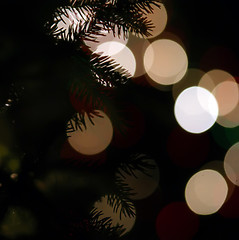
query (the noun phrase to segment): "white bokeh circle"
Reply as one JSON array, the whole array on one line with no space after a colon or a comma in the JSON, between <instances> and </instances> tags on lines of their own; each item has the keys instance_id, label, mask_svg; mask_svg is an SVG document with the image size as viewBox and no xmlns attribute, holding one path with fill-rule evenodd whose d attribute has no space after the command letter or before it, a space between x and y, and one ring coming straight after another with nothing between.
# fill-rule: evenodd
<instances>
[{"instance_id":1,"label":"white bokeh circle","mask_svg":"<svg viewBox=\"0 0 239 240\"><path fill-rule=\"evenodd\" d=\"M209 129L215 123L218 116L218 105L214 95L207 90L200 87L194 86L184 90L177 98L175 103L174 112L176 119L179 125L185 130L192 133L201 133Z\"/></svg>"}]
</instances>

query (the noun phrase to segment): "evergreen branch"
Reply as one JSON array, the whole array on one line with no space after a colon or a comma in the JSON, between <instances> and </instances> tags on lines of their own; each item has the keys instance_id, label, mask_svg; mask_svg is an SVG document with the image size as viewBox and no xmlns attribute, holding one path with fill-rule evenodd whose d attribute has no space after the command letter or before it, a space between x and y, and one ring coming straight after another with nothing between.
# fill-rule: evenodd
<instances>
[{"instance_id":1,"label":"evergreen branch","mask_svg":"<svg viewBox=\"0 0 239 240\"><path fill-rule=\"evenodd\" d=\"M115 87L120 86L128 81L130 77L130 75L127 70L126 70L119 65L114 62L116 61L110 60L110 57L104 56L100 56L96 54L92 54L91 62L92 70L93 74L94 72L95 79L99 82L100 82L105 86L111 87Z\"/></svg>"},{"instance_id":2,"label":"evergreen branch","mask_svg":"<svg viewBox=\"0 0 239 240\"><path fill-rule=\"evenodd\" d=\"M100 218L103 214L102 211L98 211L95 207L91 210L89 220L90 231L96 231L104 235L108 235L108 237L119 237L125 230L122 225L112 226L112 219L109 217Z\"/></svg>"},{"instance_id":3,"label":"evergreen branch","mask_svg":"<svg viewBox=\"0 0 239 240\"><path fill-rule=\"evenodd\" d=\"M149 163L147 160L151 159L149 158L144 154L135 154L125 161L121 162L120 166L119 167L118 172L124 179L124 175L123 172L129 175L131 175L137 178L136 174L135 176L135 171L137 170L143 172L145 175L150 176L152 176L146 171L149 169L154 169L155 167L155 165Z\"/></svg>"}]
</instances>

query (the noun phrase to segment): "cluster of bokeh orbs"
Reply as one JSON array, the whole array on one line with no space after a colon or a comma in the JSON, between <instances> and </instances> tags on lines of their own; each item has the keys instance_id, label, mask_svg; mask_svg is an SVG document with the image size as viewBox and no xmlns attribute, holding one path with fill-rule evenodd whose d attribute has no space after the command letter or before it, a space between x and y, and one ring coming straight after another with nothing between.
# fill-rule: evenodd
<instances>
[{"instance_id":1,"label":"cluster of bokeh orbs","mask_svg":"<svg viewBox=\"0 0 239 240\"><path fill-rule=\"evenodd\" d=\"M150 85L160 90L169 87L175 100L174 111L175 118L181 129L169 136L169 155L175 163L184 167L195 167L201 165L208 152L208 139L205 133L213 127L215 123L226 129L236 128L239 124L239 88L236 79L228 72L221 69L212 69L206 72L195 68L188 68L188 59L186 50L179 38L171 34L169 38L162 37L167 23L167 12L164 5L160 4L161 8L155 7L153 13L145 15L152 21L155 26L150 37L142 38L131 33L127 36L115 36L112 31L102 30L103 36L96 36L98 42L85 41L85 43L93 53L109 57L125 69L137 83L137 78L144 75ZM239 186L239 170L238 166L239 146L239 137L238 142L234 142L225 156L224 162L219 161L214 164L207 164L203 167L189 179L185 187L185 202L176 202L168 205L160 211L156 221L156 231L160 239L171 239L178 234L176 239L184 239L192 237L197 231L199 222L197 215L207 215L216 213L222 209L221 213L227 215L227 204L233 196L234 186ZM101 116L94 116L92 124L86 115L86 128L80 129L68 122L74 131L68 131L68 142L73 149L81 154L92 155L101 153L108 147L112 140L114 133L114 128L109 117L101 110L97 110ZM158 167L152 171L152 177L139 172L135 173L138 177L125 175L124 180L136 193L132 200L144 199L154 192L158 185ZM100 201L95 203L95 207L102 211L104 216L111 216L114 224L123 224L127 232L133 228L135 218L120 217L107 202L107 197L103 197ZM190 150L187 152L175 147L177 141L176 137L186 139L186 143L193 144L191 149L198 151L197 156L190 156ZM167 231L167 224L176 229L175 231ZM189 231L179 231L185 225ZM180 234L185 235L180 238Z\"/></svg>"}]
</instances>

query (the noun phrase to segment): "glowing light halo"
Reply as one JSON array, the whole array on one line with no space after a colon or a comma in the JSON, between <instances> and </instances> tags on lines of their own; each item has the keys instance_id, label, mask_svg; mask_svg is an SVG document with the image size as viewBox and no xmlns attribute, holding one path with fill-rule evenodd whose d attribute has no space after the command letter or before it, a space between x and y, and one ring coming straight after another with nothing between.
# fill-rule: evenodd
<instances>
[{"instance_id":1,"label":"glowing light halo","mask_svg":"<svg viewBox=\"0 0 239 240\"><path fill-rule=\"evenodd\" d=\"M109 205L108 201L107 200L107 196L103 196L99 201L95 202L94 206L98 211L102 211L102 215L100 216L99 217L99 221L100 220L106 217L110 217L112 220L112 226L122 225L122 227L126 230L120 235L122 236L127 233L131 231L134 226L136 220L136 216L131 216L131 217L123 215L122 213L120 218L120 211L122 207L121 203L119 207L116 212L113 207ZM134 213L136 213L135 207L134 209Z\"/></svg>"},{"instance_id":2,"label":"glowing light halo","mask_svg":"<svg viewBox=\"0 0 239 240\"><path fill-rule=\"evenodd\" d=\"M113 127L111 122L107 115L102 111L100 110L95 110L100 113L98 114L103 117L99 117L95 115L94 116L93 118L94 126L91 122L85 112L85 121L86 129L82 125L82 130L78 129L75 131L66 133L68 137L68 141L72 148L79 152L80 153L86 155L92 155L97 154L103 151L107 148L111 141L113 136ZM72 124L69 121L68 124Z\"/></svg>"},{"instance_id":3,"label":"glowing light halo","mask_svg":"<svg viewBox=\"0 0 239 240\"><path fill-rule=\"evenodd\" d=\"M146 72L151 79L156 83L164 85L170 85L174 84L182 79L186 72L188 64L187 56L184 50L178 43L173 41L169 39L161 39L153 42L148 47L145 52L144 59L144 65Z\"/></svg>"},{"instance_id":4,"label":"glowing light halo","mask_svg":"<svg viewBox=\"0 0 239 240\"><path fill-rule=\"evenodd\" d=\"M215 98L209 91L205 89L200 87L195 86L186 89L179 95L175 103L174 109L174 113L177 121L182 128L187 131L193 133L201 133L207 131L215 123L218 116L218 106L217 102Z\"/></svg>"},{"instance_id":5,"label":"glowing light halo","mask_svg":"<svg viewBox=\"0 0 239 240\"><path fill-rule=\"evenodd\" d=\"M130 49L128 47L121 43L113 41L109 41L99 45L94 53L96 53L102 56L108 56L118 64L122 67L127 70L131 77L132 76L133 76L135 72L136 68L136 61L134 55Z\"/></svg>"},{"instance_id":6,"label":"glowing light halo","mask_svg":"<svg viewBox=\"0 0 239 240\"><path fill-rule=\"evenodd\" d=\"M228 191L228 187L226 182L224 178L221 174L214 170L209 169L205 169L198 172L191 177L186 185L185 192L185 196L186 202L190 209L194 212L199 215L209 215L217 212L221 208L225 201L227 196Z\"/></svg>"}]
</instances>

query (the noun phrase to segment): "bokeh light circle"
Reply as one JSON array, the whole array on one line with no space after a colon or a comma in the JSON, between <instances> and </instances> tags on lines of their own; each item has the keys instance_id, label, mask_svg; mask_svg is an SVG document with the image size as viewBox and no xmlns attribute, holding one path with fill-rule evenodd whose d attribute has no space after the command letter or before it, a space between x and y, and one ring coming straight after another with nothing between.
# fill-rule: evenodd
<instances>
[{"instance_id":1,"label":"bokeh light circle","mask_svg":"<svg viewBox=\"0 0 239 240\"><path fill-rule=\"evenodd\" d=\"M230 113L237 105L239 101L239 94L238 85L236 82L230 81L225 81L221 83L220 83L216 86L212 92L215 97L217 100L219 107L219 116L224 116Z\"/></svg>"},{"instance_id":2,"label":"bokeh light circle","mask_svg":"<svg viewBox=\"0 0 239 240\"><path fill-rule=\"evenodd\" d=\"M170 85L174 84L182 79L185 74L187 70L188 65L188 61L186 53L182 47L177 43L171 40L167 39L161 39L156 41L155 41L146 49L144 57L144 66L146 71L148 75L155 83L165 85Z\"/></svg>"},{"instance_id":3,"label":"bokeh light circle","mask_svg":"<svg viewBox=\"0 0 239 240\"><path fill-rule=\"evenodd\" d=\"M85 121L86 129L83 125L81 130L76 128L78 127L74 126L72 126L77 130L70 132L67 133L68 139L68 141L72 148L79 152L79 153L87 155L92 155L97 154L103 151L107 148L111 141L113 136L113 127L111 122L109 118L104 112L100 110L96 110L97 113L98 111L99 116L95 115L94 114L92 120L94 124L93 125L86 113L85 116ZM68 126L73 124L74 125L74 121L69 121Z\"/></svg>"},{"instance_id":4,"label":"bokeh light circle","mask_svg":"<svg viewBox=\"0 0 239 240\"><path fill-rule=\"evenodd\" d=\"M185 130L192 133L201 133L209 129L215 122L217 118L218 114L218 106L217 102L215 98L209 91L205 89L200 87L195 86L186 89L179 95L175 103L174 111L176 119L180 126Z\"/></svg>"},{"instance_id":5,"label":"bokeh light circle","mask_svg":"<svg viewBox=\"0 0 239 240\"><path fill-rule=\"evenodd\" d=\"M239 142L235 144L227 151L227 152L224 159L224 168L227 176L231 182L238 186L239 186Z\"/></svg>"},{"instance_id":6,"label":"bokeh light circle","mask_svg":"<svg viewBox=\"0 0 239 240\"><path fill-rule=\"evenodd\" d=\"M226 181L222 175L216 171L209 169L204 170L200 171L193 175L189 180L186 186L185 193L186 202L191 210L197 214L202 215L209 215L217 212L222 206L226 199L228 191L228 187Z\"/></svg>"},{"instance_id":7,"label":"bokeh light circle","mask_svg":"<svg viewBox=\"0 0 239 240\"><path fill-rule=\"evenodd\" d=\"M120 212L122 208L122 203L117 209L117 210L109 204L107 196L103 196L99 201L95 202L94 206L97 210L102 212L102 214L103 215L99 216L99 220L103 219L104 218L110 217L112 220L111 226L114 227L115 227L118 225L122 225L123 229L125 229L121 236L131 231L135 223L136 219L136 211L134 207L133 211L135 214L135 216L129 216L122 214L120 214Z\"/></svg>"},{"instance_id":8,"label":"bokeh light circle","mask_svg":"<svg viewBox=\"0 0 239 240\"><path fill-rule=\"evenodd\" d=\"M102 56L109 56L111 60L112 60L117 64L126 70L127 70L131 77L133 76L136 70L136 61L134 55L130 49L122 43L114 41L108 41L110 42L105 42L98 46L94 53L99 54Z\"/></svg>"}]
</instances>

